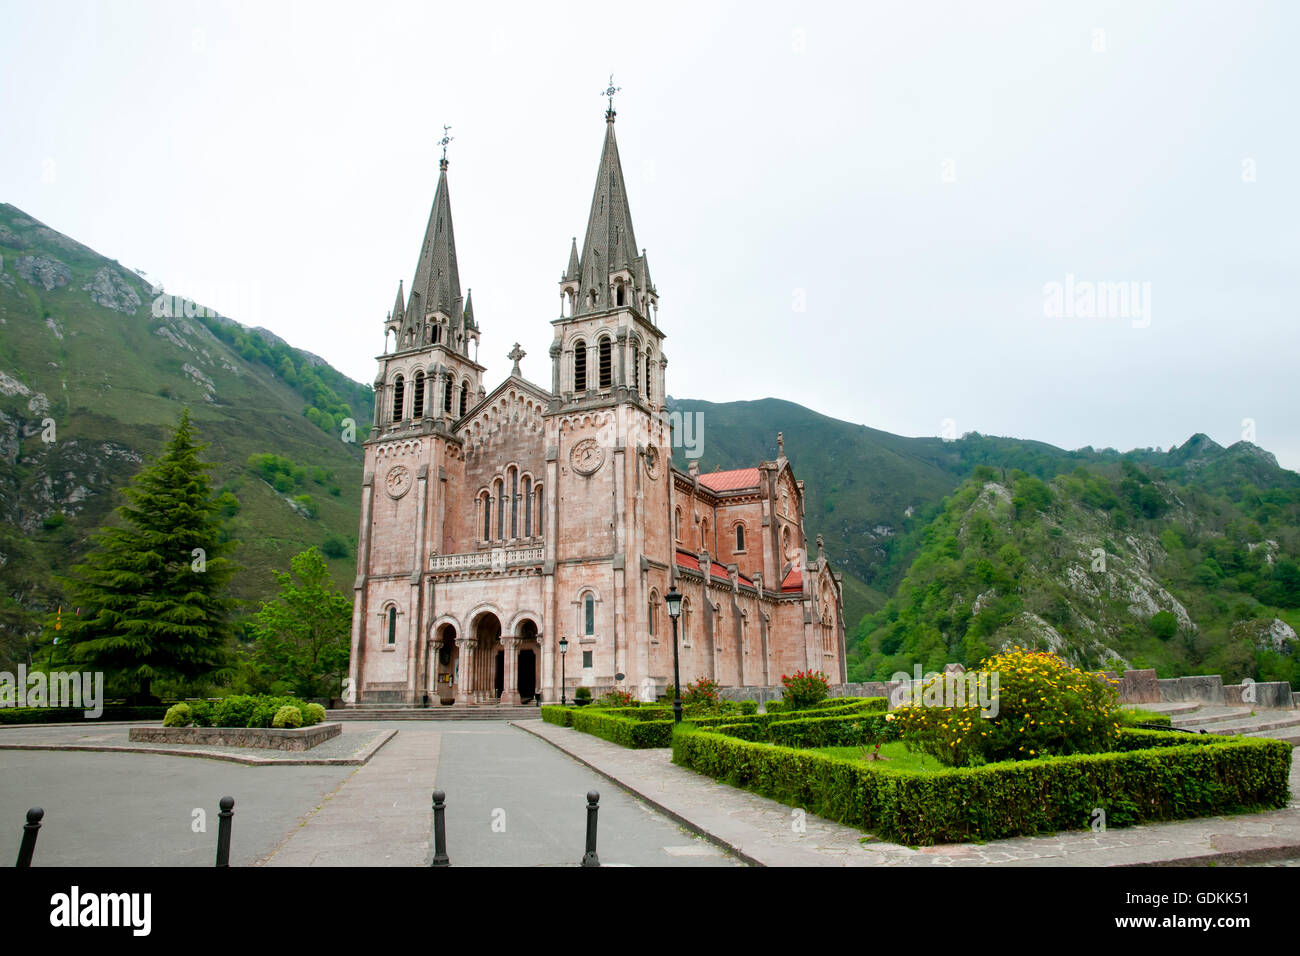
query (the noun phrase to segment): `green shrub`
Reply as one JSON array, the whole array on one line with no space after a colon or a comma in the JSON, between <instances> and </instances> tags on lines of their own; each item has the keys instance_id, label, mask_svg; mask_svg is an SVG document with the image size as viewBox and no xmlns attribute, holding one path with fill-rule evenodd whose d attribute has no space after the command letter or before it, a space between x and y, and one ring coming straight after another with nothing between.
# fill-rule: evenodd
<instances>
[{"instance_id":1,"label":"green shrub","mask_svg":"<svg viewBox=\"0 0 1300 956\"><path fill-rule=\"evenodd\" d=\"M218 727L229 728L250 726L249 722L258 703L258 698L245 695L233 695L218 701L213 710L213 724Z\"/></svg>"},{"instance_id":2,"label":"green shrub","mask_svg":"<svg viewBox=\"0 0 1300 956\"><path fill-rule=\"evenodd\" d=\"M591 701L591 692L589 688L584 686L581 686L575 689L574 694L575 701Z\"/></svg>"},{"instance_id":3,"label":"green shrub","mask_svg":"<svg viewBox=\"0 0 1300 956\"><path fill-rule=\"evenodd\" d=\"M1291 747L1283 742L1262 739L1126 730L1118 734L1119 751L1045 758L931 772L907 771L698 730L672 737L673 761L712 777L908 845L990 840L1089 827L1094 807L1106 811L1108 826L1123 827L1145 822L1279 808L1287 805Z\"/></svg>"},{"instance_id":4,"label":"green shrub","mask_svg":"<svg viewBox=\"0 0 1300 956\"><path fill-rule=\"evenodd\" d=\"M829 678L822 672L805 671L801 670L792 675L782 675L781 679L784 689L784 698L793 709L803 709L810 707L827 698L829 693Z\"/></svg>"},{"instance_id":5,"label":"green shrub","mask_svg":"<svg viewBox=\"0 0 1300 956\"><path fill-rule=\"evenodd\" d=\"M324 706L318 703L307 703L303 711L303 726L309 726L321 723L326 719L326 710Z\"/></svg>"},{"instance_id":6,"label":"green shrub","mask_svg":"<svg viewBox=\"0 0 1300 956\"><path fill-rule=\"evenodd\" d=\"M609 708L619 708L634 707L638 703L635 698L631 693L617 689L611 689L599 699L596 705Z\"/></svg>"},{"instance_id":7,"label":"green shrub","mask_svg":"<svg viewBox=\"0 0 1300 956\"><path fill-rule=\"evenodd\" d=\"M719 691L718 681L707 678L700 678L684 688L681 698L684 706L695 704L711 707L716 705L720 702Z\"/></svg>"},{"instance_id":8,"label":"green shrub","mask_svg":"<svg viewBox=\"0 0 1300 956\"><path fill-rule=\"evenodd\" d=\"M184 702L170 706L163 717L163 727L187 727L192 723L191 708Z\"/></svg>"},{"instance_id":9,"label":"green shrub","mask_svg":"<svg viewBox=\"0 0 1300 956\"><path fill-rule=\"evenodd\" d=\"M1122 727L1129 727L1139 724L1154 724L1166 727L1172 727L1172 720L1170 715L1147 710L1137 707L1120 708L1116 714Z\"/></svg>"},{"instance_id":10,"label":"green shrub","mask_svg":"<svg viewBox=\"0 0 1300 956\"><path fill-rule=\"evenodd\" d=\"M745 715L753 715L757 713L758 707L758 702L751 700L745 700L740 702L740 712Z\"/></svg>"},{"instance_id":11,"label":"green shrub","mask_svg":"<svg viewBox=\"0 0 1300 956\"><path fill-rule=\"evenodd\" d=\"M196 700L189 703L191 714L191 719L194 726L199 727L208 727L212 726L213 714L213 708L209 701L205 700Z\"/></svg>"},{"instance_id":12,"label":"green shrub","mask_svg":"<svg viewBox=\"0 0 1300 956\"><path fill-rule=\"evenodd\" d=\"M277 709L272 722L272 726L278 728L294 728L301 727L303 723L302 711L296 706L287 704Z\"/></svg>"},{"instance_id":13,"label":"green shrub","mask_svg":"<svg viewBox=\"0 0 1300 956\"><path fill-rule=\"evenodd\" d=\"M1072 667L1055 654L1014 648L984 660L980 673L999 676L998 688L992 693L995 713L985 718L979 706L937 706L926 704L901 707L893 713L909 750L929 754L948 766L969 766L1006 760L1022 760L1082 753L1098 753L1113 749L1118 729L1115 687L1103 677ZM954 688L947 675L940 675L923 684L920 693L924 702L948 685L950 694ZM977 675L957 675L956 686Z\"/></svg>"},{"instance_id":14,"label":"green shrub","mask_svg":"<svg viewBox=\"0 0 1300 956\"><path fill-rule=\"evenodd\" d=\"M88 720L85 709L36 707L26 708L0 707L0 725L22 725L56 723L73 723L84 725ZM128 706L120 705L105 705L102 715L97 718L89 718L90 722L155 721L163 719L171 705Z\"/></svg>"}]
</instances>

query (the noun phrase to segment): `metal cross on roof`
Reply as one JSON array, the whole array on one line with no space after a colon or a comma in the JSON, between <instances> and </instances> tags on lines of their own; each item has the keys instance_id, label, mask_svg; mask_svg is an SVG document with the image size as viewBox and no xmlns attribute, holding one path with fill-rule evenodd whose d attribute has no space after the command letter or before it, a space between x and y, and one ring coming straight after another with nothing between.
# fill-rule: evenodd
<instances>
[{"instance_id":1,"label":"metal cross on roof","mask_svg":"<svg viewBox=\"0 0 1300 956\"><path fill-rule=\"evenodd\" d=\"M613 81L613 74L611 73L610 75L609 86L600 94L608 97L608 108L611 113L613 112L612 97L621 90L621 87L615 87Z\"/></svg>"},{"instance_id":2,"label":"metal cross on roof","mask_svg":"<svg viewBox=\"0 0 1300 956\"><path fill-rule=\"evenodd\" d=\"M447 147L454 138L447 135L451 127L444 124L443 130L444 134L442 138L435 141L435 145L441 146L442 152L441 162L444 166L447 161L446 157Z\"/></svg>"},{"instance_id":3,"label":"metal cross on roof","mask_svg":"<svg viewBox=\"0 0 1300 956\"><path fill-rule=\"evenodd\" d=\"M511 352L506 357L513 361L514 365L512 371L512 375L518 376L521 374L519 364L521 359L526 356L526 352L521 349L520 343L516 342Z\"/></svg>"}]
</instances>

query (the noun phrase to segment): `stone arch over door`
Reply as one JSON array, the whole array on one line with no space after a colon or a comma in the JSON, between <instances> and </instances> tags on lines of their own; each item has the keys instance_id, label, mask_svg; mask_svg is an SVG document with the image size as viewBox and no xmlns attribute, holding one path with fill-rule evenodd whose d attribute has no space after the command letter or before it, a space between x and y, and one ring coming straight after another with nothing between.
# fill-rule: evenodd
<instances>
[{"instance_id":1,"label":"stone arch over door","mask_svg":"<svg viewBox=\"0 0 1300 956\"><path fill-rule=\"evenodd\" d=\"M470 702L477 704L496 703L499 696L498 658L503 652L502 637L503 631L502 616L495 607L488 605L477 609L470 614L469 636L473 642L472 661L469 674L465 675L469 682L465 689Z\"/></svg>"},{"instance_id":2,"label":"stone arch over door","mask_svg":"<svg viewBox=\"0 0 1300 956\"><path fill-rule=\"evenodd\" d=\"M450 615L442 615L431 624L428 643L428 657L425 669L428 693L431 705L436 706L442 703L451 704L455 698L460 657L457 639L461 636L461 629L458 621Z\"/></svg>"},{"instance_id":3,"label":"stone arch over door","mask_svg":"<svg viewBox=\"0 0 1300 956\"><path fill-rule=\"evenodd\" d=\"M503 637L505 670L501 702L511 704L525 703L535 699L541 680L540 667L542 634L539 623L542 617L533 611L520 611L512 618L508 634Z\"/></svg>"}]
</instances>

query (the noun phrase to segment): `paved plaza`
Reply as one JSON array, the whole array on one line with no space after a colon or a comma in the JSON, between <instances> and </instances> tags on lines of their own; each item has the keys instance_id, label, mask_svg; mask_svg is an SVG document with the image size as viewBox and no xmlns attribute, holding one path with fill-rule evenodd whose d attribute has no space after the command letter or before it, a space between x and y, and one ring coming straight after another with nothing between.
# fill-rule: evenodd
<instances>
[{"instance_id":1,"label":"paved plaza","mask_svg":"<svg viewBox=\"0 0 1300 956\"><path fill-rule=\"evenodd\" d=\"M584 855L586 792L601 792L598 854L604 865L655 866L736 866L740 862L548 744L502 721L348 722L335 751L350 754L381 733L398 730L363 766L244 765L229 761L149 753L0 749L0 849L15 857L26 808L39 805L47 811L34 859L37 866L211 866L215 857L217 800L228 794L236 799L231 864L283 866L425 866L431 861L431 792L438 788L447 792L447 847L453 865L576 865ZM0 728L0 746L123 747L126 726ZM191 830L194 808L206 808L206 834Z\"/></svg>"}]
</instances>

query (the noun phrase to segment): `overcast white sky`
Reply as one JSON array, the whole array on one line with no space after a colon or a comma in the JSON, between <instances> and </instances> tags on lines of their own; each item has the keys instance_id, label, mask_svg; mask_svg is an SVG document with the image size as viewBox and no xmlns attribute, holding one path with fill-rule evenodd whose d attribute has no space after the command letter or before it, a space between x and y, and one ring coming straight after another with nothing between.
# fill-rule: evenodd
<instances>
[{"instance_id":1,"label":"overcast white sky","mask_svg":"<svg viewBox=\"0 0 1300 956\"><path fill-rule=\"evenodd\" d=\"M524 375L549 388L549 347L570 236L583 234L604 129L602 89L615 72L619 141L638 241L649 250L673 395L719 401L779 396L844 419L911 436L970 430L1044 440L1060 446L1168 447L1201 430L1229 445L1253 419L1257 442L1300 469L1298 345L1300 3L992 3L692 4L40 2L0 2L1 199L167 286L320 355L357 380L371 382L398 279L411 281L437 175L436 138L451 124L451 191L462 285L472 289L490 387L510 370L504 354L522 342ZM1045 284L1130 281L1150 290L1149 317L1048 316Z\"/></svg>"}]
</instances>

